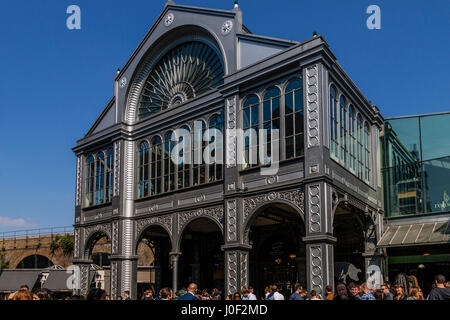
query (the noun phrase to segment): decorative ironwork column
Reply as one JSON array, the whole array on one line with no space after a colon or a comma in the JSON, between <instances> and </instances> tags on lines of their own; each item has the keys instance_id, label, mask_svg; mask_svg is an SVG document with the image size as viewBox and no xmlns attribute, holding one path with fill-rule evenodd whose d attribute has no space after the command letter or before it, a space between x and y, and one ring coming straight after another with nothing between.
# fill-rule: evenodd
<instances>
[{"instance_id":1,"label":"decorative ironwork column","mask_svg":"<svg viewBox=\"0 0 450 320\"><path fill-rule=\"evenodd\" d=\"M229 245L225 245L223 248L225 252L225 294L228 295L241 290L242 287L248 287L249 271L249 251L252 247L245 245L233 246Z\"/></svg>"}]
</instances>

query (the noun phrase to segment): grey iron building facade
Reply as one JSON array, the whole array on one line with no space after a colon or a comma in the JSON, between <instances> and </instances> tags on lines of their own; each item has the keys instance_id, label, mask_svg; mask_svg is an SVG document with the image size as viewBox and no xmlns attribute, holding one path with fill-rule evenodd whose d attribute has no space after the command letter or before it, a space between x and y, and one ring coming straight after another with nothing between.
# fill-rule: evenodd
<instances>
[{"instance_id":1,"label":"grey iron building facade","mask_svg":"<svg viewBox=\"0 0 450 320\"><path fill-rule=\"evenodd\" d=\"M156 234L167 243L161 266L166 271L166 283L175 288L187 285L186 280L201 282L206 270L201 261L188 261L200 251L192 248L206 242L220 248L215 266L222 270L210 275L220 280L223 271L222 287L228 295L247 285L265 286L267 281L301 282L322 294L326 285L334 285L336 261L355 261L365 278L365 271L384 273L383 253L375 246L382 232L382 217L379 134L384 121L378 109L368 101L339 65L325 40L319 35L301 43L252 34L242 23L242 13L237 5L229 11L178 5L169 0L160 15L114 81L114 96L90 130L72 149L77 156L74 263L81 268L81 293L87 293L92 246L99 237L106 235L111 241L111 294L114 298L129 289L134 298L137 294L137 247L145 234ZM182 127L191 132L195 121L201 120L206 128L217 128L224 133L224 165L171 165L166 159L173 146L166 136L171 130ZM269 176L261 175L259 165L239 164L235 128L259 128L280 128L280 159L278 172ZM206 238L186 248L186 232L199 233L207 229L218 239ZM277 239L287 236L286 244L267 240L270 235ZM282 272L292 272L289 281L278 278Z\"/></svg>"}]
</instances>

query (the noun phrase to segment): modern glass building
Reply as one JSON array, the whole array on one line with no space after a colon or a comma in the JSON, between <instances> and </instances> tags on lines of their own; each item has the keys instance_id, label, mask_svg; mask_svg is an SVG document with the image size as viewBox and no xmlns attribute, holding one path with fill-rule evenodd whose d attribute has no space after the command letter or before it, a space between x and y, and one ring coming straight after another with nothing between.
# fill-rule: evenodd
<instances>
[{"instance_id":1,"label":"modern glass building","mask_svg":"<svg viewBox=\"0 0 450 320\"><path fill-rule=\"evenodd\" d=\"M445 113L431 114L386 119L382 138L383 158L384 205L386 222L384 235L378 245L386 249L389 267L389 276L401 272L417 275L420 284L426 288L431 285L433 276L440 273L450 277L450 225L450 112Z\"/></svg>"}]
</instances>

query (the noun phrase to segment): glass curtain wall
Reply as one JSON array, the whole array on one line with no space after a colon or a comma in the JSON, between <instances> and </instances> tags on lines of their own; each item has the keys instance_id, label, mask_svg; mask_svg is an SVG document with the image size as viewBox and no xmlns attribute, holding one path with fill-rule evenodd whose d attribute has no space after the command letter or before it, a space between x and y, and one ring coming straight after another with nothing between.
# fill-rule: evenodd
<instances>
[{"instance_id":1,"label":"glass curtain wall","mask_svg":"<svg viewBox=\"0 0 450 320\"><path fill-rule=\"evenodd\" d=\"M388 216L392 217L408 215L446 212L450 212L450 113L391 119L386 120L383 141L383 175L385 187L385 208Z\"/></svg>"}]
</instances>

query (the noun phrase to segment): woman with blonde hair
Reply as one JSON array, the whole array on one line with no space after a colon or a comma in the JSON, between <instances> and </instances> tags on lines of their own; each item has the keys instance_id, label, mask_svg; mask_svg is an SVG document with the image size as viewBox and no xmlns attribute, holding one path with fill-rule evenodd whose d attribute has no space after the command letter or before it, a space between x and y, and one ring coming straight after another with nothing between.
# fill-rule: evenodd
<instances>
[{"instance_id":1,"label":"woman with blonde hair","mask_svg":"<svg viewBox=\"0 0 450 320\"><path fill-rule=\"evenodd\" d=\"M409 295L407 299L408 300L423 300L423 298L419 293L419 289L416 287L411 287L409 291Z\"/></svg>"},{"instance_id":2,"label":"woman with blonde hair","mask_svg":"<svg viewBox=\"0 0 450 320\"><path fill-rule=\"evenodd\" d=\"M29 291L24 289L20 289L20 290L16 292L16 293L12 299L13 300L33 300L33 297Z\"/></svg>"}]
</instances>

